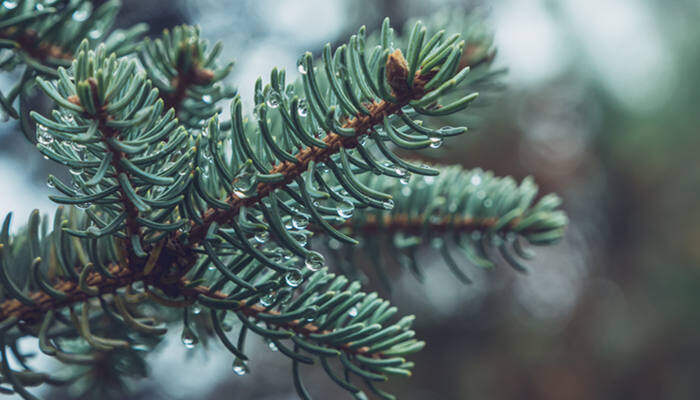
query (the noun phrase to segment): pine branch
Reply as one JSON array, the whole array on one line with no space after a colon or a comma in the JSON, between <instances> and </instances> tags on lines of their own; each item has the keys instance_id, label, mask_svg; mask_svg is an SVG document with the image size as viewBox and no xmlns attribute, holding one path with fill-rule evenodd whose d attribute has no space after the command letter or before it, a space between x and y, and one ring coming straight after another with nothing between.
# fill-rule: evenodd
<instances>
[{"instance_id":1,"label":"pine branch","mask_svg":"<svg viewBox=\"0 0 700 400\"><path fill-rule=\"evenodd\" d=\"M362 240L364 251L385 286L390 289L388 274L379 253L387 251L405 267L422 279L423 273L416 258L416 250L428 242L438 250L445 262L460 280L466 283L471 282L450 253L447 244L453 242L468 261L476 267L492 268L497 258L488 251L495 248L513 268L522 273L529 269L519 260L534 258L534 253L524 247L522 242L538 245L551 245L561 239L568 220L563 212L558 209L562 199L552 194L544 196L535 202L539 190L531 178L525 178L519 186L511 177L500 178L479 169L467 170L455 166L438 168L441 174L436 177L413 177L406 173L400 182L367 174L363 176L363 183L391 194L396 203L392 210L378 210L370 208L338 210L343 213L354 213L353 218L335 227L343 232ZM330 238L326 245L336 254L334 261L353 277L359 273L358 252L356 248L344 252L338 242ZM310 230L323 232L318 226Z\"/></svg>"},{"instance_id":2,"label":"pine branch","mask_svg":"<svg viewBox=\"0 0 700 400\"><path fill-rule=\"evenodd\" d=\"M220 83L230 72L233 66L233 61L222 67L218 66L217 59L223 46L220 42L215 44L211 50L207 49L208 43L199 37L200 33L198 27L178 26L171 32L164 29L162 37L152 41L147 38L142 44L138 56L151 81L158 87L165 102L166 109L174 108L180 122L189 128L202 128L208 120L221 111L216 105L220 100L232 98L236 91Z\"/></svg>"},{"instance_id":3,"label":"pine branch","mask_svg":"<svg viewBox=\"0 0 700 400\"><path fill-rule=\"evenodd\" d=\"M241 336L248 329L266 338L278 349L297 363L313 364L313 359L302 354L299 349L320 359L330 377L356 396L363 392L349 380L349 374L355 375L366 382L385 381L388 375L410 376L411 364L402 357L424 348L424 342L413 339L414 332L409 329L414 317L408 316L389 326L381 326L396 313L396 308L373 294L368 295L358 291L360 285L356 282L348 284L347 279L341 276L337 277L323 269L310 275L304 288L296 297L290 297L288 292L270 292L256 304L233 300L218 304L218 308L233 310L244 324L241 329ZM207 288L199 286L188 289L199 294L199 299L226 298L226 294ZM345 372L343 379L329 367L326 360L330 358L339 357ZM289 338L295 346L293 351L285 347L283 340ZM234 371L238 360L239 368L247 368L244 358L234 361ZM299 376L295 375L297 391L303 385ZM236 354L235 346L228 341L228 346ZM260 328L255 322L263 322L267 328ZM212 310L212 319L217 320L216 311ZM374 391L373 385L368 387Z\"/></svg>"},{"instance_id":4,"label":"pine branch","mask_svg":"<svg viewBox=\"0 0 700 400\"><path fill-rule=\"evenodd\" d=\"M0 40L5 48L13 49L15 55L3 62L3 70L13 70L18 66L26 67L20 79L6 95L0 93L0 110L16 120L22 117L12 105L20 97L20 105L27 103L27 93L33 85L35 76L57 77L57 67L69 65L80 43L84 40L88 40L90 44L104 43L108 52L114 52L120 56L128 54L135 50L134 40L146 30L145 24L139 24L125 30L115 30L108 34L121 3L116 0L109 1L94 10L91 2L84 0L67 0L57 1L49 7L41 0L6 1L0 9ZM26 120L22 120L22 129L28 140L34 142L30 124Z\"/></svg>"},{"instance_id":5,"label":"pine branch","mask_svg":"<svg viewBox=\"0 0 700 400\"><path fill-rule=\"evenodd\" d=\"M120 298L119 288L143 278L146 292L167 304L192 305L195 300L211 309L211 317L217 333L234 355L245 361L242 344L232 345L219 325L223 319L221 313L232 312L242 321L242 331L249 330L271 341L287 356L304 363L313 363L313 358L340 357L342 363L348 371L364 380L386 380L386 374L410 375L410 365L402 357L423 348L424 343L413 339L414 333L409 328L414 317L405 317L395 324L386 326L381 325L396 313L396 308L372 294L368 295L359 291L360 285L321 270L309 274L308 278L284 276L285 282L277 282L259 266L251 265L247 269L268 286L266 291L257 293L236 287L224 291L221 279L212 288L194 284L183 277L171 288L154 286L161 283L143 276L134 276L124 269L115 266L109 269L115 278L109 279L86 268L78 284L66 281L53 285L54 290L64 295L58 300L53 291L29 296L35 303L32 307L23 305L17 300L4 302L1 308L4 315L2 329L6 331L14 326L8 324L19 319L29 326L43 326L35 331L41 336L47 334L60 308L76 303L86 307L89 298L103 298L106 294L114 299ZM61 241L49 234L35 244L29 232L26 241L18 241L21 236L10 242L40 249L40 253L56 253L55 243ZM83 331L85 339L106 347L101 351L113 351L120 342L114 335L99 337L94 333ZM83 364L87 362L101 363L102 359L93 354L87 358L60 352L62 362ZM141 326L152 334L165 334L164 328L156 332L156 327ZM343 385L355 394L361 390L348 381ZM304 350L290 350L285 343L289 341ZM167 292L176 293L181 300L168 300ZM194 334L185 322L185 340ZM0 259L7 259L3 243L0 247ZM36 212L30 225L36 225ZM21 249L14 248L12 253L22 253ZM7 265L2 264L2 270L6 271ZM103 309L112 301L102 304ZM86 311L82 318L90 316ZM120 313L129 312L122 308Z\"/></svg>"},{"instance_id":6,"label":"pine branch","mask_svg":"<svg viewBox=\"0 0 700 400\"><path fill-rule=\"evenodd\" d=\"M333 170L333 177L321 172L310 178L327 187L335 178L351 193L322 197L348 196L359 204L386 206L382 195L362 186L346 162L361 145L357 138L368 134L385 155L401 165L408 165L386 149L385 140L409 148L428 147L434 139L393 130L391 117L407 106L429 115L460 111L475 97L470 94L454 104L439 107L437 99L457 86L467 71L456 71L462 42L433 40L431 49L421 47L425 30L419 24L406 52L410 62L387 44L374 49L371 62L364 62L364 29L336 54L336 61L344 53L345 67L336 74L327 48L325 77L341 101L321 94L309 52L301 60L307 71L298 86L304 86L306 97L287 99L283 73L275 71L264 102L257 95L258 133L242 119L240 98L234 100L230 134L213 118L201 136L178 127L171 110L164 113L164 102L141 74L133 74L134 63L105 54L104 46L93 52L85 41L78 50L70 73L59 66L57 82L36 81L59 107L52 119L33 113L43 135L38 147L45 156L74 169L74 189L52 177L49 182L66 196L51 196L58 203L83 205L85 215L64 223L60 216L50 244L42 244L36 234L30 234L30 247L48 254L63 254L48 261L51 280L41 274L42 257L32 257L33 279L22 285L22 277L3 272L4 283L12 290L2 306L5 330L13 330L18 320L29 325L46 310L57 312L66 307L79 334L97 351L111 351L129 345L127 340L99 336L91 330L89 298L98 298L104 313L112 307L104 295L113 296L119 309L120 289L141 281L147 298L171 308L193 302L182 282L213 282L215 292L229 286L226 300L197 296L197 301L212 309L265 302L271 293L298 287L306 274L297 266L305 263L307 272L318 270L324 262L322 255L307 248L304 232L288 232L284 222L315 212L308 196L321 193L301 180L303 173L312 173L314 164L321 162ZM385 380L381 373L407 374L412 363L376 366L370 361L381 352L360 349L381 340L381 348L400 355L418 350L422 345L405 332L407 322L384 329L377 325L397 311L370 295L357 321L367 321L368 326L345 326L340 315L368 295L357 293L358 283L338 293L348 282L345 278L335 279L324 293L317 293L332 276L319 272L301 290L295 308L310 299L324 299L318 306L299 310L280 304L279 314L268 314L256 307L242 307L237 314L247 328L267 337L287 331L296 347L326 356L339 355L344 368L367 379ZM264 115L276 105L295 114L279 115L286 123L272 129ZM275 241L257 249L248 242L262 230L274 233ZM318 313L318 328L287 320L299 313ZM275 145L275 137L297 145L295 162ZM149 332L157 328L135 323L122 306L120 319ZM268 332L246 322L248 318L264 320L275 329ZM430 130L433 138L460 133L464 129ZM255 167L249 187L240 189L241 177ZM251 147L247 136L255 133L266 139ZM186 316L184 320L186 343L194 341ZM331 374L340 385L356 393L359 389ZM223 145L229 140L234 154L226 161ZM433 174L434 170L409 165L414 172ZM308 104L311 116L302 115L300 99ZM333 342L347 334L358 339L342 343ZM307 130L323 128L322 139ZM303 388L295 365L296 387ZM378 163L372 156L363 155L367 163ZM234 354L241 355L243 350L228 346ZM81 307L81 316L74 314L73 306ZM231 203L216 199L224 193ZM71 235L70 245L61 237ZM194 161L198 165L188 174ZM361 354L369 358L355 360Z\"/></svg>"},{"instance_id":7,"label":"pine branch","mask_svg":"<svg viewBox=\"0 0 700 400\"><path fill-rule=\"evenodd\" d=\"M552 198L529 207L537 189L484 175L485 196L493 196L493 208L466 184L464 173L450 171L436 180L439 170L398 158L394 149L415 150L438 147L446 138L465 132L465 127L427 127L418 116L443 117L464 110L477 96L464 88L470 73L464 61L476 67L491 64L476 47L466 48L459 35L429 34L421 23L416 23L402 46L394 47L393 30L386 19L373 47L363 29L334 51L327 45L315 67L311 52L299 59L300 80L286 84L284 70L272 70L269 85L257 80L253 116L244 118L240 96L233 97L230 122L218 122L218 102L234 95L220 83L232 65L218 66L219 43L209 51L197 28L177 27L156 40L125 44L114 54L111 41L92 50L89 40L76 44L98 24L103 36L118 4L110 1L97 10L91 23L73 25L74 34L56 28L57 37L43 33L91 3L72 0L42 22L23 3L17 15L32 17L19 22L0 10L0 24L32 23L12 31L21 39L30 28L38 32L34 41L15 45L19 53L54 62L35 49L58 44L76 56L68 70L63 60L37 74L36 82L58 107L48 116L30 113L37 124L37 149L47 157L71 169L72 182L65 183L50 175L48 183L62 194L50 196L57 203L77 206L66 215L59 206L51 232L36 211L17 235L10 235L10 215L0 231L0 322L1 376L21 397L34 398L24 387L32 383L58 384L84 378L98 380L103 373L119 385L121 376L109 367L113 361L126 360L136 368L144 362L134 351L153 348L171 324L182 323L182 343L190 349L213 332L234 357L233 370L240 375L247 371L245 344L248 330L264 338L292 360L293 384L302 398L310 398L301 378L299 365L319 361L332 380L358 398L367 398L349 376L356 376L380 398L394 398L373 385L391 375L410 375L413 364L402 358L425 346L413 337L411 316L386 324L398 310L385 300L360 291L360 284L326 272L324 257L309 246L314 231L347 243L357 243L349 234L360 235L375 228L396 236L416 233L395 248L412 247L420 233L456 234L468 241L476 231L495 243L515 231L533 243L555 241L566 221ZM67 381L45 374L32 376L25 356L17 350L17 341L26 336L38 337L40 351L78 369ZM409 196L393 182L406 180L412 174L425 175L436 183ZM6 360L9 350L27 371L15 371ZM233 318L240 322L236 344L228 336ZM138 48L142 73L132 58L118 56ZM345 222L356 208L355 222ZM23 85L36 75L26 74Z\"/></svg>"},{"instance_id":8,"label":"pine branch","mask_svg":"<svg viewBox=\"0 0 700 400\"><path fill-rule=\"evenodd\" d=\"M398 112L412 100L419 99L425 94L424 85L435 73L417 74L415 86L411 89L405 88L405 83L407 71L404 59L399 49L388 58L386 70L393 75L387 75L387 81L392 82L397 82L393 93L402 93L402 96L398 96L395 102L384 101L366 106L370 115L358 114L343 124L342 128L354 131L354 136L343 136L330 131L323 140L324 147L308 147L298 152L295 156L297 162L283 161L272 168L267 174L272 175L281 174L283 178L274 182L257 184L256 196L246 197L239 197L234 193L226 201L231 207L227 210L222 211L214 209L210 209L205 212L203 217L204 223L194 227L189 239L196 243L200 241L212 222L221 223L232 219L237 215L241 207L250 207L277 189L284 187L298 179L304 172L308 171L310 163L321 163L328 160L330 156L336 154L342 149L351 149L357 146L358 140L364 135L368 135L374 126L381 123L385 118Z\"/></svg>"}]
</instances>

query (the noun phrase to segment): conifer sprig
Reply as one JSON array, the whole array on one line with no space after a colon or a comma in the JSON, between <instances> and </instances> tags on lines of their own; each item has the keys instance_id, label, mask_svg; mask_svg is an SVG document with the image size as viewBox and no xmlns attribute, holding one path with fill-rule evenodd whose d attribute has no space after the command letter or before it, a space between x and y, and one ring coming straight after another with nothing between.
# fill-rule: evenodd
<instances>
[{"instance_id":1,"label":"conifer sprig","mask_svg":"<svg viewBox=\"0 0 700 400\"><path fill-rule=\"evenodd\" d=\"M199 27L177 26L171 30L164 30L161 38L153 40L146 38L143 42L138 53L139 59L153 84L158 88L165 103L165 109L175 108L177 117L182 124L189 128L203 128L211 117L222 111L216 106L220 101L234 96L236 91L222 83L233 67L233 61L223 66L218 66L218 57L223 46L219 41L209 50L207 41L200 39Z\"/></svg>"},{"instance_id":2,"label":"conifer sprig","mask_svg":"<svg viewBox=\"0 0 700 400\"><path fill-rule=\"evenodd\" d=\"M69 66L80 43L87 39L91 44L104 42L106 51L120 56L128 54L135 50L136 39L144 33L147 28L145 24L138 24L130 28L111 31L112 24L122 2L116 0L110 0L95 9L89 0L19 0L17 1L4 1L0 6L0 47L10 50L3 59L0 68L5 71L12 71L19 66L25 68L18 82L5 94L0 93L0 109L5 115L16 119L20 118L20 114L13 104L19 97L19 103L22 108L26 108L28 104L27 98L32 87L36 76L57 77L57 66ZM22 129L27 138L33 141L30 124L23 119Z\"/></svg>"},{"instance_id":3,"label":"conifer sprig","mask_svg":"<svg viewBox=\"0 0 700 400\"><path fill-rule=\"evenodd\" d=\"M292 361L293 384L302 399L310 396L301 379L300 364L320 363L332 380L361 400L367 390L384 399L394 398L374 385L392 375L410 376L413 363L403 358L425 346L411 331L412 315L394 320L397 308L343 276L329 273L324 256L310 245L314 234L351 244L370 231L392 236L394 248L409 252L428 234L453 235L466 243L467 258L479 265L489 261L479 245L503 248L519 237L536 244L558 240L566 221L555 197L545 197L532 206L537 189L529 180L520 185L477 171L437 168L400 158L395 151L438 148L446 138L466 132L466 127L432 126L432 122L464 110L478 96L470 91L470 67L486 69L493 59L488 39L480 51L456 34L432 33L419 21L405 38L396 38L387 18L376 39L367 38L364 27L336 50L326 44L318 61L308 52L297 63L301 78L287 83L284 70L273 69L268 84L256 81L253 112L245 117L242 99L223 83L233 63L219 63L220 43L210 49L195 27L182 26L164 32L160 39L133 40L144 30L139 26L107 36L119 3L111 0L92 11L92 2L78 0L5 2L0 10L0 43L12 50L4 69L27 65L21 80L0 102L8 115L19 116L12 104L19 95L20 110L36 121L36 137L31 136L41 154L70 169L69 182L50 176L47 183L61 193L50 197L59 204L51 230L36 210L15 235L10 233L11 214L4 219L0 234L0 391L35 398L25 387L40 384L71 384L98 392L125 385L124 377L145 375L144 353L153 349L170 328L180 324L182 343L189 348L214 336L233 354L233 371L240 376L248 372L246 342L250 330ZM37 337L40 351L71 367L61 377L35 372L16 344L24 337ZM25 95L34 83L57 105L49 116L27 111ZM219 121L218 114L226 100L231 100L231 121ZM19 362L20 368L8 363L9 353ZM25 135L31 123L22 118Z\"/></svg>"},{"instance_id":4,"label":"conifer sprig","mask_svg":"<svg viewBox=\"0 0 700 400\"><path fill-rule=\"evenodd\" d=\"M391 257L422 280L424 271L416 256L420 246L430 245L436 249L457 278L466 283L471 283L469 275L452 254L455 248L471 265L482 268L492 268L497 261L496 252L518 272L525 273L529 270L522 260L534 258L534 253L526 245L550 245L561 239L568 221L564 212L558 209L562 200L553 193L537 198L538 188L530 176L519 184L510 177L495 177L492 172L479 169L465 170L457 166L436 166L441 171L439 176L414 177L408 176L399 181L379 176L366 175L363 181L366 185L392 194L395 204L393 210L379 210L371 208L357 209L350 220L336 226L339 230L362 241L362 253L355 248L344 249L336 239L326 237L326 245L335 256L332 261L345 273L355 277L362 274L356 267L365 264L356 260L364 251L371 266L386 287L390 289L390 277L381 254L384 249L390 249ZM322 231L317 227L310 227L315 231Z\"/></svg>"}]
</instances>

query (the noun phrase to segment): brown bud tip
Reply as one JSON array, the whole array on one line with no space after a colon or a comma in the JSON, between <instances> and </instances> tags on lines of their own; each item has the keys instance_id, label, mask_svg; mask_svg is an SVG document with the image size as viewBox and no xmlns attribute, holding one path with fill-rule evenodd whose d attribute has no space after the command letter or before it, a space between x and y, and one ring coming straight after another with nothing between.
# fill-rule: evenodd
<instances>
[{"instance_id":1,"label":"brown bud tip","mask_svg":"<svg viewBox=\"0 0 700 400\"><path fill-rule=\"evenodd\" d=\"M193 81L195 84L202 85L209 83L214 77L214 73L211 69L195 68L194 73Z\"/></svg>"},{"instance_id":2,"label":"brown bud tip","mask_svg":"<svg viewBox=\"0 0 700 400\"><path fill-rule=\"evenodd\" d=\"M72 95L68 97L67 100L72 103L80 106L80 102L78 96L76 95Z\"/></svg>"},{"instance_id":3,"label":"brown bud tip","mask_svg":"<svg viewBox=\"0 0 700 400\"><path fill-rule=\"evenodd\" d=\"M388 56L386 64L386 75L389 85L392 89L394 94L398 99L406 96L410 93L410 90L407 83L408 67L407 63L402 53L399 49L397 49Z\"/></svg>"},{"instance_id":4,"label":"brown bud tip","mask_svg":"<svg viewBox=\"0 0 700 400\"><path fill-rule=\"evenodd\" d=\"M494 59L496 55L496 51L494 50L489 53L488 49L478 45L468 45L464 51L460 60L459 69L460 71L465 68L468 67L474 68L482 64L490 64Z\"/></svg>"}]
</instances>

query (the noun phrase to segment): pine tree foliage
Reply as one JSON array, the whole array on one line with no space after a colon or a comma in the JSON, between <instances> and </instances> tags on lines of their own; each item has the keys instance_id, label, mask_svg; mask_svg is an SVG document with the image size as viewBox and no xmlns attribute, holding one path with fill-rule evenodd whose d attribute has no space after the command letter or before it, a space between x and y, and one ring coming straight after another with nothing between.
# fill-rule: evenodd
<instances>
[{"instance_id":1,"label":"pine tree foliage","mask_svg":"<svg viewBox=\"0 0 700 400\"><path fill-rule=\"evenodd\" d=\"M151 41L148 37L144 40L138 53L139 59L150 80L159 90L164 100L166 109L172 108L176 110L179 122L189 128L200 128L212 117L222 110L215 105L221 100L231 98L236 92L220 82L231 72L233 61L221 67L217 65L217 58L221 51L222 44L218 43L209 51L207 42L199 37L199 27L177 26L172 31L164 30L162 37Z\"/></svg>"},{"instance_id":2,"label":"pine tree foliage","mask_svg":"<svg viewBox=\"0 0 700 400\"><path fill-rule=\"evenodd\" d=\"M535 201L539 189L530 176L519 184L511 177L500 178L480 169L465 170L457 166L447 167L439 166L440 176L413 177L406 173L400 180L365 174L363 181L366 185L391 194L396 204L390 211L367 208L358 210L352 218L336 228L362 241L363 252L358 252L356 247L344 246L335 239L327 238L326 247L334 253L334 263L349 276L363 278L365 273L358 266L367 264L355 260L364 252L371 268L387 289L391 288L386 259L392 258L422 281L424 273L417 258L417 251L427 243L434 248L457 278L464 283L472 283L470 278L453 255L452 247L474 267L491 268L497 263L495 252L518 272L527 273L528 269L521 260L534 258L534 253L527 245L549 245L561 239L568 221L566 216L558 207L562 201L555 193L544 196ZM383 248L392 256L381 257Z\"/></svg>"},{"instance_id":3,"label":"pine tree foliage","mask_svg":"<svg viewBox=\"0 0 700 400\"><path fill-rule=\"evenodd\" d=\"M489 75L470 80L470 67L487 69L494 54L487 39L479 53L456 33L431 32L418 21L404 37L396 37L387 18L376 36L368 37L364 27L337 49L326 45L318 58L307 52L298 60L299 79L289 81L284 70L272 69L268 81L257 79L251 115L244 115L241 96L223 83L233 64L219 62L220 43L209 48L196 27L180 26L153 40L134 41L144 27L107 33L119 4L111 1L92 11L90 1L3 1L0 13L6 70L25 67L20 83L2 98L4 112L16 118L26 113L35 123L37 151L70 170L70 183L49 175L48 184L59 193L50 197L59 204L51 224L35 210L27 224L11 234L11 213L5 217L0 233L0 391L34 399L27 386L71 384L83 396L117 396L128 388L124 378L147 375L145 357L170 329L179 329L186 348L215 338L233 355L233 373L243 375L249 370L246 340L253 333L292 361L292 382L301 399L312 397L302 381L301 364L320 364L331 380L357 398L395 398L376 384L393 375L410 376L413 363L406 357L424 347L411 328L413 316L399 316L396 308L376 294L362 292L354 264L337 261L339 274L330 272L322 253L312 248L312 236L328 241L328 247L352 246L376 233L390 239L414 272L420 273L413 251L429 236L459 279L469 281L445 243L454 239L469 261L483 268L493 265L489 251L495 247L517 270L525 270L519 259L531 256L521 243L548 244L560 239L566 220L555 194L536 199L537 187L529 178L520 183L477 170L425 165L397 155L439 147L444 140L467 131L465 127L438 126L434 122L465 110L478 96L468 89ZM40 352L70 366L54 374L33 371L28 355L19 351L18 340L37 337ZM29 112L24 98L35 84L56 106L50 113ZM219 112L228 105L232 119L220 122ZM30 120L22 120L26 135Z\"/></svg>"},{"instance_id":4,"label":"pine tree foliage","mask_svg":"<svg viewBox=\"0 0 700 400\"><path fill-rule=\"evenodd\" d=\"M75 51L83 40L87 40L90 44L105 43L105 51L122 56L135 51L138 37L146 30L146 24L140 24L125 30L109 30L120 7L119 1L108 1L95 9L91 1L83 0L59 1L23 0L21 1L3 1L0 10L0 48L11 50L3 52L0 67L3 71L9 72L19 68L23 69L21 76L15 85L6 93L0 93L0 110L4 119L10 117L15 119L20 118L20 113L13 105L17 99L20 106L25 110L36 76L53 77L57 76L57 67L70 65ZM23 120L22 129L29 140L33 140L33 130L28 122Z\"/></svg>"}]
</instances>

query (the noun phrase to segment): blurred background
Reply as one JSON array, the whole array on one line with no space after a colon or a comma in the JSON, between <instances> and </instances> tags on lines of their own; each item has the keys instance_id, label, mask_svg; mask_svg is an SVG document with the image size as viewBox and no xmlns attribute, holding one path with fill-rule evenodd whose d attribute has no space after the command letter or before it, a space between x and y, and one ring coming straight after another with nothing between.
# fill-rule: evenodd
<instances>
[{"instance_id":1,"label":"blurred background","mask_svg":"<svg viewBox=\"0 0 700 400\"><path fill-rule=\"evenodd\" d=\"M520 179L532 174L544 192L560 193L571 221L565 240L553 248L540 249L528 276L517 275L504 266L481 276L474 286L461 286L443 265L427 266L428 280L421 285L411 276L396 275L397 288L390 296L401 312L417 314L417 334L429 344L414 358L416 365L412 379L392 379L392 391L404 399L700 399L700 100L700 3L696 0L559 0L503 0L488 2L421 0L207 0L187 1L125 0L118 25L149 22L152 34L181 23L200 24L204 37L225 42L225 57L237 60L231 80L250 103L255 79L277 65L295 75L297 57L308 49L317 53L325 42L338 43L363 24L373 31L387 15L399 31L409 19L430 16L434 11L477 8L488 17L498 50L495 66L510 70L501 80L503 87L469 112L470 133L445 144L439 151L424 155L442 163L484 168ZM133 399L295 399L288 360L270 351L262 341L256 343L249 375L243 378L231 374L231 355L209 342L209 351L187 351L174 334L151 358L150 379L133 381ZM59 167L42 159L12 123L0 124L0 215L13 210L19 222L25 220L33 208L52 211L44 178ZM319 370L307 369L307 385L320 400L347 396Z\"/></svg>"}]
</instances>

